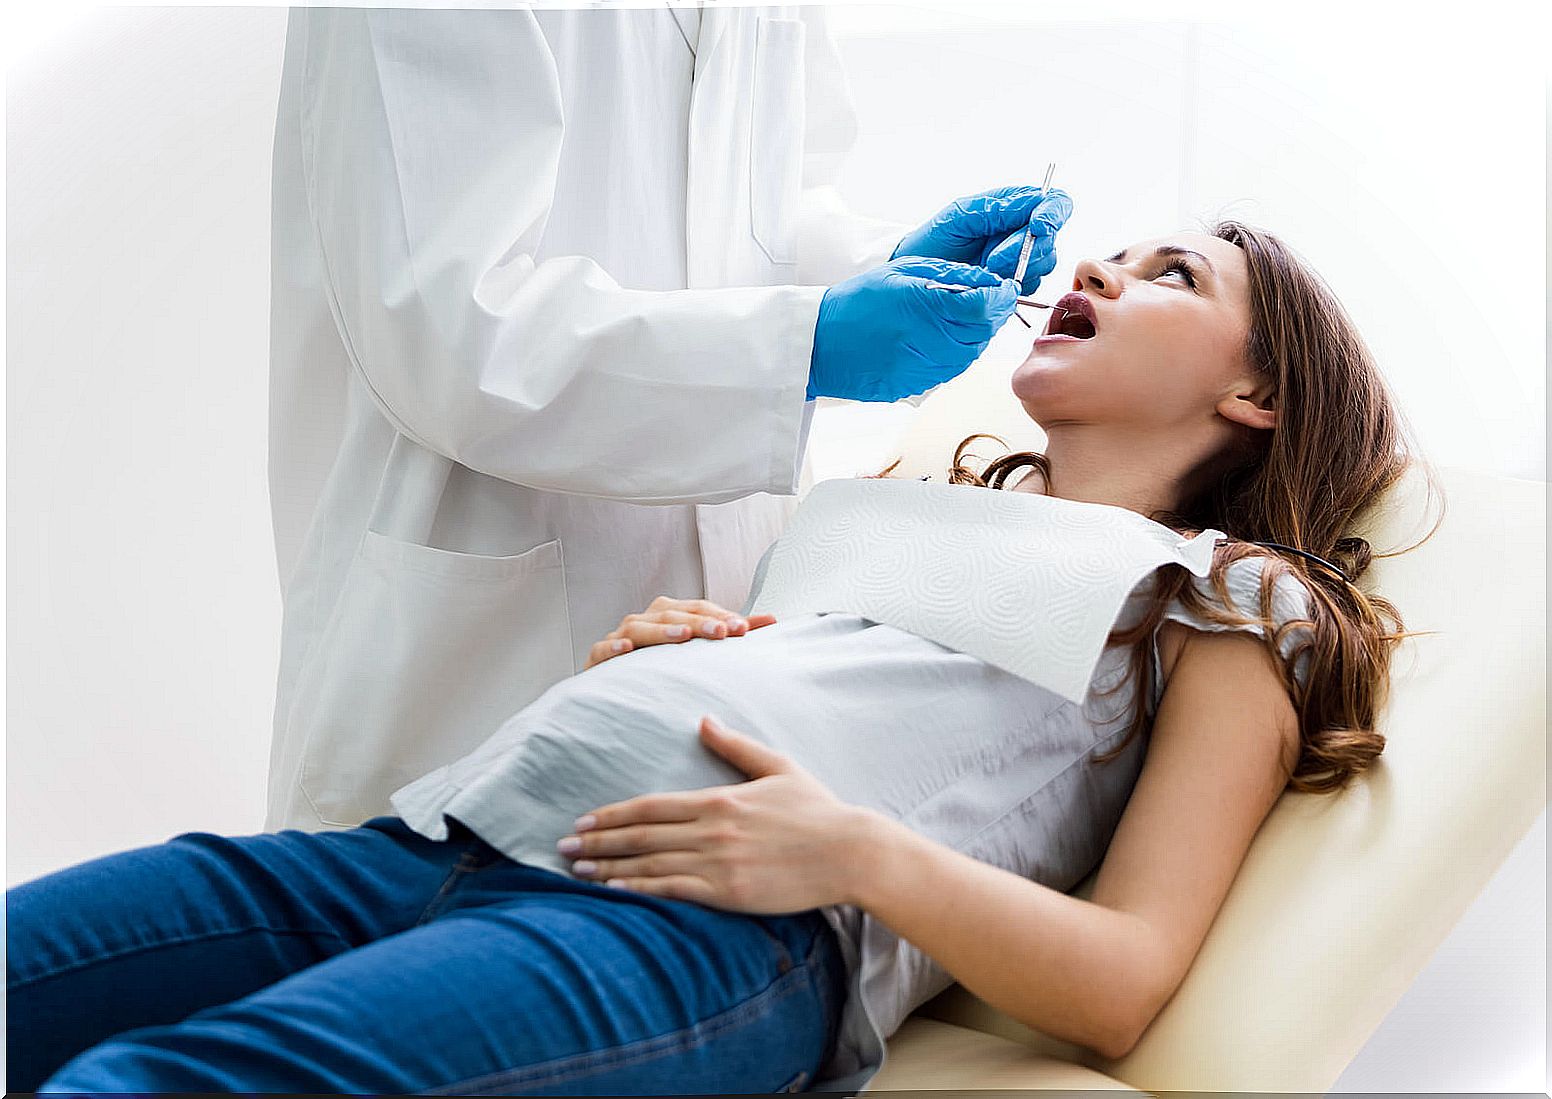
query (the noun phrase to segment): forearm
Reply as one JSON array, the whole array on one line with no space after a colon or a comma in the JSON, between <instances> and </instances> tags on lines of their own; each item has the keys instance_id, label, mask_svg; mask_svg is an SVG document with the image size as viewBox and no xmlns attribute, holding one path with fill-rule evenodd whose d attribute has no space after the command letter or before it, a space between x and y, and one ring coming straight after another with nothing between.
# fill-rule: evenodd
<instances>
[{"instance_id":1,"label":"forearm","mask_svg":"<svg viewBox=\"0 0 1552 1099\"><path fill-rule=\"evenodd\" d=\"M1146 1022L1144 1006L1151 986L1147 929L1136 917L1073 897L943 846L878 813L863 813L850 900L936 960L972 993L1025 1025L1113 1057L1128 1051Z\"/></svg>"}]
</instances>

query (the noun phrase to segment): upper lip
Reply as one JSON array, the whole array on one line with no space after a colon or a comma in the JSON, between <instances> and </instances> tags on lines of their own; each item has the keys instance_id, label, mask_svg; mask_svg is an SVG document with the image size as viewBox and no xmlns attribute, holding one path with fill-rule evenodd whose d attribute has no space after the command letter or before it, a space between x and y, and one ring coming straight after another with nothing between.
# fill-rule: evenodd
<instances>
[{"instance_id":1,"label":"upper lip","mask_svg":"<svg viewBox=\"0 0 1552 1099\"><path fill-rule=\"evenodd\" d=\"M1097 335L1098 328L1095 310L1089 299L1083 293L1074 291L1066 294L1054 304L1045 334L1049 335L1058 333L1063 319L1067 313L1076 313L1086 317Z\"/></svg>"}]
</instances>

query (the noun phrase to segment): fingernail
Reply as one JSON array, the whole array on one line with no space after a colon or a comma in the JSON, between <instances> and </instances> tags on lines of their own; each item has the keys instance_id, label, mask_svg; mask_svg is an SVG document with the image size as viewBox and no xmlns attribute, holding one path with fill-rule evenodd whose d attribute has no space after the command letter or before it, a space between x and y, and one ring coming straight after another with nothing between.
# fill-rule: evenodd
<instances>
[{"instance_id":1,"label":"fingernail","mask_svg":"<svg viewBox=\"0 0 1552 1099\"><path fill-rule=\"evenodd\" d=\"M707 637L716 637L723 626L722 622L708 621L703 624L702 631Z\"/></svg>"},{"instance_id":2,"label":"fingernail","mask_svg":"<svg viewBox=\"0 0 1552 1099\"><path fill-rule=\"evenodd\" d=\"M730 628L735 629L747 629L749 623L744 618L736 617L730 620Z\"/></svg>"},{"instance_id":3,"label":"fingernail","mask_svg":"<svg viewBox=\"0 0 1552 1099\"><path fill-rule=\"evenodd\" d=\"M626 639L616 639L612 644L612 648L614 652L622 652L629 643Z\"/></svg>"},{"instance_id":4,"label":"fingernail","mask_svg":"<svg viewBox=\"0 0 1552 1099\"><path fill-rule=\"evenodd\" d=\"M579 837L573 836L568 836L558 841L557 847L560 852L564 854L575 854L581 850L582 843Z\"/></svg>"},{"instance_id":5,"label":"fingernail","mask_svg":"<svg viewBox=\"0 0 1552 1099\"><path fill-rule=\"evenodd\" d=\"M574 873L581 875L590 875L596 872L598 868L596 862L589 860L578 860L572 864L572 869Z\"/></svg>"},{"instance_id":6,"label":"fingernail","mask_svg":"<svg viewBox=\"0 0 1552 1099\"><path fill-rule=\"evenodd\" d=\"M596 823L596 817L590 813L577 818L574 823L574 830L578 832L584 831L593 827Z\"/></svg>"},{"instance_id":7,"label":"fingernail","mask_svg":"<svg viewBox=\"0 0 1552 1099\"><path fill-rule=\"evenodd\" d=\"M669 626L665 632L669 638L681 638L687 635L689 631L689 627L682 624Z\"/></svg>"}]
</instances>

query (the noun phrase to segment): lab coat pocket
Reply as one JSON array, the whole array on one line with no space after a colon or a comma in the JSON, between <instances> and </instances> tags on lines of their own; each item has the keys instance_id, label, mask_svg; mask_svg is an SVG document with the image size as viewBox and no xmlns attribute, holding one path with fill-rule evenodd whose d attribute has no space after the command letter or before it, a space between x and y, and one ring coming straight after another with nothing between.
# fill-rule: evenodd
<instances>
[{"instance_id":1,"label":"lab coat pocket","mask_svg":"<svg viewBox=\"0 0 1552 1099\"><path fill-rule=\"evenodd\" d=\"M353 827L374 816L392 812L388 796L402 786L477 747L509 717L574 671L561 542L553 539L508 557L456 552L397 539L368 528L349 571L332 616L298 682L290 734L304 739L300 785L323 824Z\"/></svg>"},{"instance_id":2,"label":"lab coat pocket","mask_svg":"<svg viewBox=\"0 0 1552 1099\"><path fill-rule=\"evenodd\" d=\"M804 25L802 20L760 17L756 25L756 46L751 111L749 174L751 233L772 264L795 264L798 208L801 196L805 104L804 85Z\"/></svg>"}]
</instances>

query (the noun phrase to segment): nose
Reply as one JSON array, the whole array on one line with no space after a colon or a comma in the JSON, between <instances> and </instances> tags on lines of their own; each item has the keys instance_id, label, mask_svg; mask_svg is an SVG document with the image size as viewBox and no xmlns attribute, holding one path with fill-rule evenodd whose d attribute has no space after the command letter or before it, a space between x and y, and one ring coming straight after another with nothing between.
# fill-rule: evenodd
<instances>
[{"instance_id":1,"label":"nose","mask_svg":"<svg viewBox=\"0 0 1552 1099\"><path fill-rule=\"evenodd\" d=\"M1075 269L1073 289L1112 298L1117 297L1121 291L1122 280L1119 274L1108 262L1091 259L1080 260Z\"/></svg>"}]
</instances>

